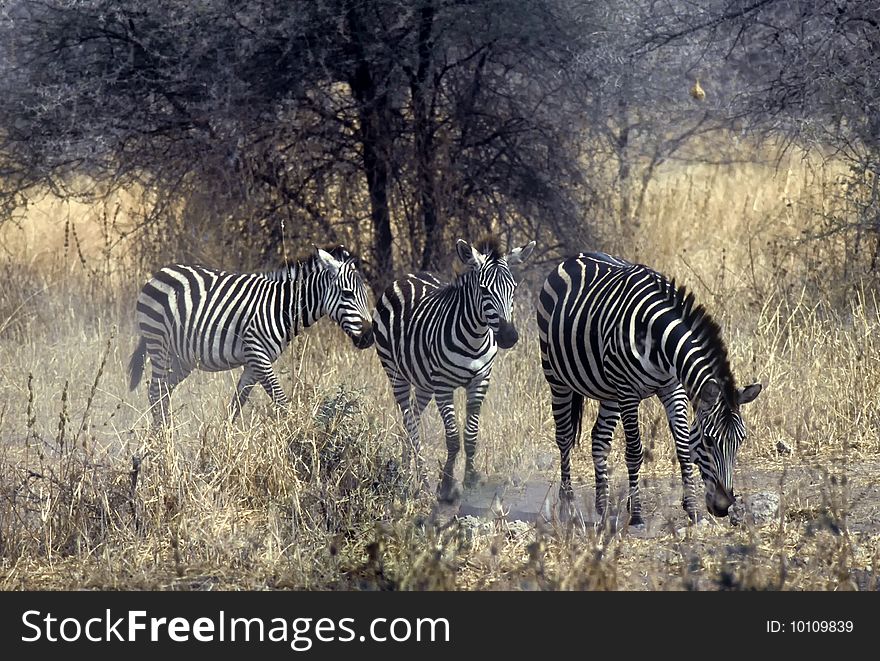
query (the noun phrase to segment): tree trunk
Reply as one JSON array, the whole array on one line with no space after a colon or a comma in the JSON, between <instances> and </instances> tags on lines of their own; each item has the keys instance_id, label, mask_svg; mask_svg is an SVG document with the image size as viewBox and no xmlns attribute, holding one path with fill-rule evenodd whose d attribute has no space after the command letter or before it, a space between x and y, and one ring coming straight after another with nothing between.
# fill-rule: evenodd
<instances>
[{"instance_id":1,"label":"tree trunk","mask_svg":"<svg viewBox=\"0 0 880 661\"><path fill-rule=\"evenodd\" d=\"M433 0L425 0L419 11L417 69L411 83L419 202L424 230L424 242L420 265L423 270L437 269L438 249L441 237L436 200L436 185L434 173L434 146L433 101L429 101L429 88L432 65L432 34L434 15Z\"/></svg>"},{"instance_id":2,"label":"tree trunk","mask_svg":"<svg viewBox=\"0 0 880 661\"><path fill-rule=\"evenodd\" d=\"M356 58L356 64L349 81L353 96L357 102L364 173L367 181L373 235L372 266L367 272L374 295L379 296L394 278L391 223L388 199L390 133L390 117L387 93L379 89L364 50L363 45L369 38L353 4L348 7L347 18L352 37L352 51Z\"/></svg>"},{"instance_id":3,"label":"tree trunk","mask_svg":"<svg viewBox=\"0 0 880 661\"><path fill-rule=\"evenodd\" d=\"M363 155L363 165L367 184L370 203L370 214L373 230L373 272L371 276L371 283L374 293L379 294L394 280L392 243L393 241L388 200L388 190L389 170L386 151L384 145L381 115L376 108L361 108L360 115Z\"/></svg>"}]
</instances>

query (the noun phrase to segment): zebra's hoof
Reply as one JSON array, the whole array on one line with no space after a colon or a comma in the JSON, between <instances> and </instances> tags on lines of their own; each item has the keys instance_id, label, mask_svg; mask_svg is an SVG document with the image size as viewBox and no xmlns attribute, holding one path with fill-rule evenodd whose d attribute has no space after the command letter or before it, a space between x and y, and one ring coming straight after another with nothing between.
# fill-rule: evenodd
<instances>
[{"instance_id":1,"label":"zebra's hoof","mask_svg":"<svg viewBox=\"0 0 880 661\"><path fill-rule=\"evenodd\" d=\"M569 485L562 485L559 490L559 501L567 501L569 502L574 500L574 493L573 488Z\"/></svg>"},{"instance_id":2,"label":"zebra's hoof","mask_svg":"<svg viewBox=\"0 0 880 661\"><path fill-rule=\"evenodd\" d=\"M614 534L618 532L618 526L620 522L617 517L601 515L594 523L593 526L594 531L598 533L607 533Z\"/></svg>"},{"instance_id":3,"label":"zebra's hoof","mask_svg":"<svg viewBox=\"0 0 880 661\"><path fill-rule=\"evenodd\" d=\"M444 479L437 491L437 497L438 501L445 504L449 504L457 502L461 496L461 490L458 484L452 479Z\"/></svg>"},{"instance_id":4,"label":"zebra's hoof","mask_svg":"<svg viewBox=\"0 0 880 661\"><path fill-rule=\"evenodd\" d=\"M558 511L560 522L568 524L571 523L583 525L585 524L584 516L578 507L574 499L560 502Z\"/></svg>"},{"instance_id":5,"label":"zebra's hoof","mask_svg":"<svg viewBox=\"0 0 880 661\"><path fill-rule=\"evenodd\" d=\"M470 489L478 487L486 483L485 475L475 470L466 471L463 484L465 489Z\"/></svg>"},{"instance_id":6,"label":"zebra's hoof","mask_svg":"<svg viewBox=\"0 0 880 661\"><path fill-rule=\"evenodd\" d=\"M644 528L645 524L643 518L639 515L635 516L631 516L629 523L630 526L640 527Z\"/></svg>"}]
</instances>

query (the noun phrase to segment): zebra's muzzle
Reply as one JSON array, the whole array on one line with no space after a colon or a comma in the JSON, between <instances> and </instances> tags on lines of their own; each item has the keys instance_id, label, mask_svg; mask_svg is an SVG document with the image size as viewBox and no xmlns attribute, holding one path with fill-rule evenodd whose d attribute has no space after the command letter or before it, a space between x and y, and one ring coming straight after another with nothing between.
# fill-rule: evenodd
<instances>
[{"instance_id":1,"label":"zebra's muzzle","mask_svg":"<svg viewBox=\"0 0 880 661\"><path fill-rule=\"evenodd\" d=\"M374 343L374 334L372 324L366 322L362 327L361 333L356 336L352 335L352 340L355 347L362 350L371 347Z\"/></svg>"},{"instance_id":2,"label":"zebra's muzzle","mask_svg":"<svg viewBox=\"0 0 880 661\"><path fill-rule=\"evenodd\" d=\"M518 333L515 328L514 325L502 319L499 324L499 330L495 333L498 346L503 349L508 349L514 346L518 340Z\"/></svg>"},{"instance_id":3,"label":"zebra's muzzle","mask_svg":"<svg viewBox=\"0 0 880 661\"><path fill-rule=\"evenodd\" d=\"M716 517L726 517L730 508L735 503L735 498L732 492L728 492L721 484L716 484L714 491L706 494L706 502L708 511Z\"/></svg>"}]
</instances>

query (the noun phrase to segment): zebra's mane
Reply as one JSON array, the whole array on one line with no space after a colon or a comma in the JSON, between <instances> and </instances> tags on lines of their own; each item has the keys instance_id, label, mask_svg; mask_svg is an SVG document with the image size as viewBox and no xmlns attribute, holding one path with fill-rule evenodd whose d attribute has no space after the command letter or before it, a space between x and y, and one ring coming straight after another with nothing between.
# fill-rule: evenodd
<instances>
[{"instance_id":1,"label":"zebra's mane","mask_svg":"<svg viewBox=\"0 0 880 661\"><path fill-rule=\"evenodd\" d=\"M481 238L474 244L474 248L480 253L496 260L502 258L503 256L500 245L500 240L495 234L487 234Z\"/></svg>"},{"instance_id":2,"label":"zebra's mane","mask_svg":"<svg viewBox=\"0 0 880 661\"><path fill-rule=\"evenodd\" d=\"M266 273L275 274L286 277L291 271L305 265L314 265L317 259L314 247L311 250L302 252L298 257L285 259L278 265L269 269ZM342 245L337 245L331 248L325 248L325 251L331 254L336 259L344 262L353 261L357 267L359 260L356 256L352 254Z\"/></svg>"},{"instance_id":3,"label":"zebra's mane","mask_svg":"<svg viewBox=\"0 0 880 661\"><path fill-rule=\"evenodd\" d=\"M661 290L680 315L682 322L688 326L699 343L708 351L716 378L720 385L723 398L731 410L737 410L736 384L730 365L728 351L719 325L702 305L696 303L694 295L683 286L677 286L674 279L669 281L661 277Z\"/></svg>"}]
</instances>

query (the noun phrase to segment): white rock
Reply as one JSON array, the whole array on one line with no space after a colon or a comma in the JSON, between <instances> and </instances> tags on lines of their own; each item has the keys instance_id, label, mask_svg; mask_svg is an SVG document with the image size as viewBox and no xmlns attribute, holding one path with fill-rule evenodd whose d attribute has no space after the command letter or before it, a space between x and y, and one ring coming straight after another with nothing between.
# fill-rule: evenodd
<instances>
[{"instance_id":1,"label":"white rock","mask_svg":"<svg viewBox=\"0 0 880 661\"><path fill-rule=\"evenodd\" d=\"M745 522L751 525L760 526L766 525L778 520L780 501L779 495L772 492L757 492L745 496L737 501L731 509L730 513L731 521L734 525Z\"/></svg>"}]
</instances>

